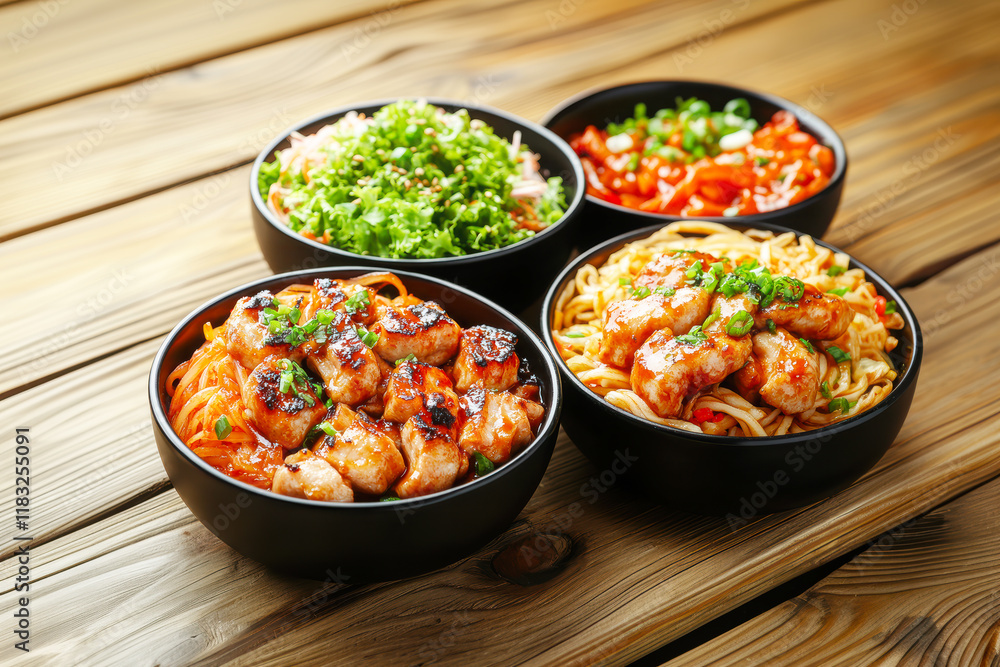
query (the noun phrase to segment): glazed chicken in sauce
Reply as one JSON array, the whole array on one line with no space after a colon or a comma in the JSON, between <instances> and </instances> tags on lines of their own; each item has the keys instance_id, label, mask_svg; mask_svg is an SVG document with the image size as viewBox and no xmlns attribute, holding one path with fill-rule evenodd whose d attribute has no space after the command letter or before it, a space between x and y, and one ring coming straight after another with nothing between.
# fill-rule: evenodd
<instances>
[{"instance_id":1,"label":"glazed chicken in sauce","mask_svg":"<svg viewBox=\"0 0 1000 667\"><path fill-rule=\"evenodd\" d=\"M239 300L225 324L214 329L206 326L207 342L171 375L173 395L170 412L174 428L204 458L227 474L283 495L334 502L405 499L435 493L468 481L506 462L534 439L545 413L537 382L517 353L517 335L485 324L463 329L439 304L411 296L395 274L368 274L352 280L318 279L311 285L294 285L276 294L266 291ZM191 402L208 389L216 393L206 406Z\"/></svg>"}]
</instances>

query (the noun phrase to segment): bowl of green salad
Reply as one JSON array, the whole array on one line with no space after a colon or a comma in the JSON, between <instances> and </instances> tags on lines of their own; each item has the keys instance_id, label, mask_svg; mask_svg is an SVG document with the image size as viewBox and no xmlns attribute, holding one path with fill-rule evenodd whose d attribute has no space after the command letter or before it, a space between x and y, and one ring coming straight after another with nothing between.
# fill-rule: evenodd
<instances>
[{"instance_id":1,"label":"bowl of green salad","mask_svg":"<svg viewBox=\"0 0 1000 667\"><path fill-rule=\"evenodd\" d=\"M325 266L356 265L417 272L455 282L517 311L539 299L552 279L568 260L575 243L574 230L584 201L584 178L580 160L565 142L546 128L496 109L434 98L379 101L341 107L302 122L282 134L261 152L251 170L250 188L255 232L264 257L275 273Z\"/></svg>"}]
</instances>

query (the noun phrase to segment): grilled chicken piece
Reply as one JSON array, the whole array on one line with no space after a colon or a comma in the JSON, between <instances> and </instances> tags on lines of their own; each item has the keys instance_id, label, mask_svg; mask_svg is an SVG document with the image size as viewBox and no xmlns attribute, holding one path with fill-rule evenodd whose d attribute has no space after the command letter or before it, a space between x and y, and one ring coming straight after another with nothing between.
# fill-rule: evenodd
<instances>
[{"instance_id":1,"label":"grilled chicken piece","mask_svg":"<svg viewBox=\"0 0 1000 667\"><path fill-rule=\"evenodd\" d=\"M348 426L334 437L326 436L323 441L316 449L316 453L326 459L358 491L374 495L382 495L405 469L404 459L388 426L372 420L362 412L357 412Z\"/></svg>"},{"instance_id":2,"label":"grilled chicken piece","mask_svg":"<svg viewBox=\"0 0 1000 667\"><path fill-rule=\"evenodd\" d=\"M699 252L668 252L654 258L643 267L633 281L633 285L647 287L651 290L660 287L680 288L688 285L686 271L697 262L701 261L703 270L707 270L710 265L721 260L711 254ZM728 263L724 262L724 267L728 270Z\"/></svg>"},{"instance_id":3,"label":"grilled chicken piece","mask_svg":"<svg viewBox=\"0 0 1000 667\"><path fill-rule=\"evenodd\" d=\"M320 309L337 310L349 315L353 321L369 325L375 321L375 295L373 291L363 286L357 285L351 285L342 280L327 278L314 279L314 286L316 295L313 312Z\"/></svg>"},{"instance_id":4,"label":"grilled chicken piece","mask_svg":"<svg viewBox=\"0 0 1000 667\"><path fill-rule=\"evenodd\" d=\"M251 415L254 426L268 440L287 449L299 447L312 427L322 421L327 409L307 380L294 382L294 390L286 394L280 391L281 373L292 370L294 362L277 357L269 357L257 365L247 378L242 391L243 402Z\"/></svg>"},{"instance_id":5,"label":"grilled chicken piece","mask_svg":"<svg viewBox=\"0 0 1000 667\"><path fill-rule=\"evenodd\" d=\"M753 336L753 350L760 363L765 380L759 389L760 397L770 405L778 408L786 414L800 413L813 407L816 399L819 386L819 369L816 354L810 352L801 341L780 326L775 333L764 331Z\"/></svg>"},{"instance_id":6,"label":"grilled chicken piece","mask_svg":"<svg viewBox=\"0 0 1000 667\"><path fill-rule=\"evenodd\" d=\"M855 312L843 298L836 295L822 292L812 285L806 285L803 296L800 300L788 302L778 299L758 312L755 319L758 328L765 329L767 319L773 320L776 324L799 336L813 340L831 340L839 337L846 331L854 318Z\"/></svg>"},{"instance_id":7,"label":"grilled chicken piece","mask_svg":"<svg viewBox=\"0 0 1000 667\"><path fill-rule=\"evenodd\" d=\"M329 462L306 448L286 457L285 463L276 470L272 482L272 491L287 496L332 502L352 502L354 498L352 488Z\"/></svg>"},{"instance_id":8,"label":"grilled chicken piece","mask_svg":"<svg viewBox=\"0 0 1000 667\"><path fill-rule=\"evenodd\" d=\"M478 382L486 389L502 391L508 389L516 383L520 361L515 352L517 337L512 332L484 325L479 325L463 330L458 352L453 369L453 376L455 380L455 388L463 393Z\"/></svg>"},{"instance_id":9,"label":"grilled chicken piece","mask_svg":"<svg viewBox=\"0 0 1000 667\"><path fill-rule=\"evenodd\" d=\"M662 418L680 416L684 400L707 386L719 382L746 362L751 352L751 342L748 336L736 338L717 332L708 333L704 340L696 344L687 343L670 336L667 331L658 331L649 338L636 353L630 379L633 390Z\"/></svg>"},{"instance_id":10,"label":"grilled chicken piece","mask_svg":"<svg viewBox=\"0 0 1000 667\"><path fill-rule=\"evenodd\" d=\"M747 334L754 325L753 317L759 306L741 293L734 294L731 298L718 293L712 298L711 313L718 313L718 317L705 328L705 332L716 332L727 333L730 325L747 328ZM738 316L739 320L733 321L733 317ZM739 315L742 310L747 315Z\"/></svg>"},{"instance_id":11,"label":"grilled chicken piece","mask_svg":"<svg viewBox=\"0 0 1000 667\"><path fill-rule=\"evenodd\" d=\"M759 396L759 391L766 379L763 369L759 361L754 354L751 354L744 366L731 375L732 380L735 390L744 398L755 404Z\"/></svg>"},{"instance_id":12,"label":"grilled chicken piece","mask_svg":"<svg viewBox=\"0 0 1000 667\"><path fill-rule=\"evenodd\" d=\"M451 380L442 369L419 362L406 361L400 364L394 369L384 396L385 406L383 415L385 419L401 423L424 411L428 411L428 420L434 425L442 426L450 431L454 428L458 413L458 397L453 388Z\"/></svg>"},{"instance_id":13,"label":"grilled chicken piece","mask_svg":"<svg viewBox=\"0 0 1000 667\"><path fill-rule=\"evenodd\" d=\"M462 422L458 443L465 453L470 456L477 451L496 464L504 463L521 447L531 441L534 429L538 427L544 415L544 408L537 403L515 396L508 392L497 393L485 390L482 386L474 386L460 399Z\"/></svg>"},{"instance_id":14,"label":"grilled chicken piece","mask_svg":"<svg viewBox=\"0 0 1000 667\"><path fill-rule=\"evenodd\" d=\"M274 295L265 289L254 296L239 299L227 321L224 335L227 350L241 365L252 370L268 356L277 356L299 361L304 357L304 351L299 347L293 347L286 342L281 334L275 335L270 333L266 325L261 322L262 309L274 307Z\"/></svg>"},{"instance_id":15,"label":"grilled chicken piece","mask_svg":"<svg viewBox=\"0 0 1000 667\"><path fill-rule=\"evenodd\" d=\"M608 305L603 314L603 329L599 357L602 362L621 368L629 368L637 350L655 331L668 328L672 334L683 334L704 321L709 312L711 297L705 290L695 287L682 287L669 297L654 293L640 299L628 299L614 302Z\"/></svg>"},{"instance_id":16,"label":"grilled chicken piece","mask_svg":"<svg viewBox=\"0 0 1000 667\"><path fill-rule=\"evenodd\" d=\"M326 394L335 402L355 405L366 401L375 395L381 378L379 361L373 351L362 342L351 319L343 313L336 312L331 328L332 336L323 344L307 354L309 364L320 376L324 382Z\"/></svg>"},{"instance_id":17,"label":"grilled chicken piece","mask_svg":"<svg viewBox=\"0 0 1000 667\"><path fill-rule=\"evenodd\" d=\"M402 447L407 463L407 471L395 486L395 491L400 498L408 498L426 495L449 488L467 471L469 462L467 457L453 440L447 428L433 423L428 413L424 411L408 419L401 430Z\"/></svg>"},{"instance_id":18,"label":"grilled chicken piece","mask_svg":"<svg viewBox=\"0 0 1000 667\"><path fill-rule=\"evenodd\" d=\"M400 308L380 303L376 307L378 319L371 329L379 336L374 348L379 355L392 363L411 354L419 361L433 365L439 365L453 357L458 347L461 328L439 305L429 301Z\"/></svg>"}]
</instances>

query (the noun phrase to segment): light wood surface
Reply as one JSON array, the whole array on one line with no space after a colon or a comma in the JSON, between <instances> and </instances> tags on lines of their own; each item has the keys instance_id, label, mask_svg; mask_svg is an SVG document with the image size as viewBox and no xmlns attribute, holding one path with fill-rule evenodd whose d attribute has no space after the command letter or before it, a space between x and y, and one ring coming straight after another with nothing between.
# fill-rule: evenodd
<instances>
[{"instance_id":1,"label":"light wood surface","mask_svg":"<svg viewBox=\"0 0 1000 667\"><path fill-rule=\"evenodd\" d=\"M1000 659L1000 515L995 511L1000 500L1000 482L993 482L959 499L883 534L863 553L805 593L666 664L670 667L761 664L776 665L845 665L932 664L936 666L995 665Z\"/></svg>"},{"instance_id":2,"label":"light wood surface","mask_svg":"<svg viewBox=\"0 0 1000 667\"><path fill-rule=\"evenodd\" d=\"M240 2L218 20L210 3L143 3L125 8L96 0L67 4L23 49L0 61L0 78L15 92L1 101L0 170L7 206L0 210L0 276L10 317L0 319L0 413L3 423L32 427L33 649L26 657L0 644L0 662L99 664L626 664L903 523L909 529L960 511L956 536L973 547L961 593L966 606L945 607L959 550L928 553L922 625L904 626L888 586L862 609L849 630L790 602L733 631L733 646L710 641L681 660L743 659L759 641L790 661L828 658L848 643L859 657L870 655L890 619L899 619L908 658L943 655L928 638L937 622L973 652L996 638L984 630L991 609L980 593L995 583L995 561L980 547L989 535L973 522L990 511L983 492L963 493L1000 475L997 432L1000 296L1000 188L1000 43L995 38L1000 7L972 2L925 4L899 18L890 0L656 2L521 1L384 3ZM370 586L342 586L279 576L234 553L193 518L169 484L153 445L144 385L153 354L166 332L197 305L232 286L269 274L250 229L247 163L272 136L298 119L346 102L401 95L435 95L487 103L536 120L563 98L590 87L674 76L734 82L788 97L816 111L842 134L851 160L842 208L828 236L904 290L925 329L925 359L912 411L898 439L875 469L850 489L810 508L758 518L735 530L724 520L673 513L612 488L558 533L559 571L542 583L521 586L500 578L493 560L517 541L560 526L594 470L563 435L540 488L513 526L473 557L421 578ZM0 611L14 606L12 540L0 543ZM37 3L17 2L0 6L2 35L32 19ZM794 648L781 641L787 620L812 633ZM865 587L872 572L849 569L837 574ZM14 479L0 474L0 499L12 504ZM367 28L374 34L355 51L345 50ZM105 23L105 39L86 25ZM920 569L923 556L904 563Z\"/></svg>"}]
</instances>

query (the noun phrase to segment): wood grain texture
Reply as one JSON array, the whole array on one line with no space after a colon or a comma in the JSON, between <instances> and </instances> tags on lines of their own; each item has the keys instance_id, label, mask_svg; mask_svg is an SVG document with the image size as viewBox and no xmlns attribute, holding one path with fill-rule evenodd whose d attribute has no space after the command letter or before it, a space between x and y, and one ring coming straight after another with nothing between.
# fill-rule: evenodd
<instances>
[{"instance_id":1,"label":"wood grain texture","mask_svg":"<svg viewBox=\"0 0 1000 667\"><path fill-rule=\"evenodd\" d=\"M150 0L139 3L122 3L115 0L53 0L49 2L24 2L0 9L0 31L13 55L0 59L0 80L5 81L5 94L0 102L0 118L75 96L144 78L151 73L167 71L354 18L368 19L377 12L394 11L406 3L402 0L343 0L335 3L318 0L290 0L278 3L261 0Z\"/></svg>"},{"instance_id":2,"label":"wood grain texture","mask_svg":"<svg viewBox=\"0 0 1000 667\"><path fill-rule=\"evenodd\" d=\"M35 186L30 190L12 190L8 206L0 211L0 239L124 201L251 160L270 139L296 121L351 102L399 96L442 96L504 107L512 112L537 118L557 100L580 89L573 81L581 70L599 71L621 67L694 36L732 0L670 5L631 0L616 3L584 2L566 4L521 0L492 0L471 6L461 0L444 0L398 8L370 36L357 34L371 19L362 19L176 71L151 76L133 83L0 121L0 153L8 157L0 165L0 179L28 179ZM752 3L736 17L742 22L792 4L797 0L768 0ZM550 89L561 82L561 92L554 98Z\"/></svg>"},{"instance_id":3,"label":"wood grain texture","mask_svg":"<svg viewBox=\"0 0 1000 667\"><path fill-rule=\"evenodd\" d=\"M0 395L166 331L196 304L265 271L248 225L247 169L221 172L140 200L0 244L0 281L20 287L29 284L38 292L16 290L11 297L22 308L40 295L56 307L37 313L29 325L32 336L25 338L19 322L0 322L0 344L16 353L0 362ZM981 81L1000 77L1000 67L988 68L975 35L961 42L966 50L941 61L929 72L933 85L929 92L913 94L905 78L886 92L886 84L873 78L855 85L840 77L822 78L840 41L816 41L819 36L803 31L801 48L812 39L817 54L805 62L821 83L809 85L830 97L824 101L791 77L795 100L835 115L852 113L851 133L845 136L852 158L843 212L829 236L896 284L927 275L943 265L998 239L1000 229L990 218L998 203L994 195L1000 157L1000 86L981 86ZM725 32L689 66L705 77L724 67L727 60L761 42L763 26ZM764 25L789 34L804 13L813 24L835 26L842 37L853 27L866 36L881 10L869 7L870 21L846 21L838 4L824 5L768 20ZM928 37L922 23L911 33L896 35L904 64ZM877 31L852 57L851 72L884 46ZM970 62L973 74L945 81L961 57ZM649 63L636 64L637 77L657 76ZM950 234L941 234L941 216L948 215ZM178 264L193 279L175 280ZM106 259L102 267L91 262L92 254ZM673 53L649 61L662 65ZM77 290L63 288L71 278ZM971 20L967 9L954 12ZM575 85L597 83L596 77ZM92 252L79 252L85 243Z\"/></svg>"},{"instance_id":4,"label":"wood grain texture","mask_svg":"<svg viewBox=\"0 0 1000 667\"><path fill-rule=\"evenodd\" d=\"M994 481L936 510L908 522L879 537L870 548L805 593L665 664L672 667L715 665L933 665L937 667L990 666L1000 662L1000 516L995 509L1000 501L1000 482Z\"/></svg>"},{"instance_id":5,"label":"wood grain texture","mask_svg":"<svg viewBox=\"0 0 1000 667\"><path fill-rule=\"evenodd\" d=\"M128 664L205 664L356 664L357 660L467 664L485 653L501 663L558 664L623 663L640 656L748 600L1000 473L995 422L1000 411L1000 387L986 380L993 371L976 360L1000 356L1000 344L988 325L1000 315L996 276L974 287L968 277L1000 260L1000 249L994 246L906 293L921 319L941 322L927 333L927 354L913 409L901 435L872 473L840 495L807 509L758 518L733 531L727 521L668 512L611 488L591 502L587 486L597 473L563 436L541 486L513 527L477 555L439 572L390 585L338 588L272 576L221 545L191 517L166 520L166 530L137 533L127 514L103 517L99 502L86 501L80 459L89 460L110 436L97 433L74 442L82 415L99 412L110 424L143 417L144 368L154 345L141 346L0 403L0 408L37 425L47 444L36 462L41 474L60 483L39 487L38 507L51 509L33 521L53 569L42 569L52 602L39 617L53 655L85 655L96 663L107 637L128 637L114 645ZM556 576L535 586L517 586L497 577L490 562L504 545L541 532L571 539L572 553ZM120 503L164 482L150 435L140 431L130 443L115 442L115 453L133 463L119 473L102 476L98 501ZM167 512L179 505L169 490L126 511ZM80 612L81 601L97 596L114 602L97 614ZM59 393L77 399L72 414L59 401ZM326 638L338 636L338 652L331 656ZM91 399L81 399L80 384L92 389ZM168 587L153 573L169 571ZM0 486L0 498L12 491Z\"/></svg>"}]
</instances>

